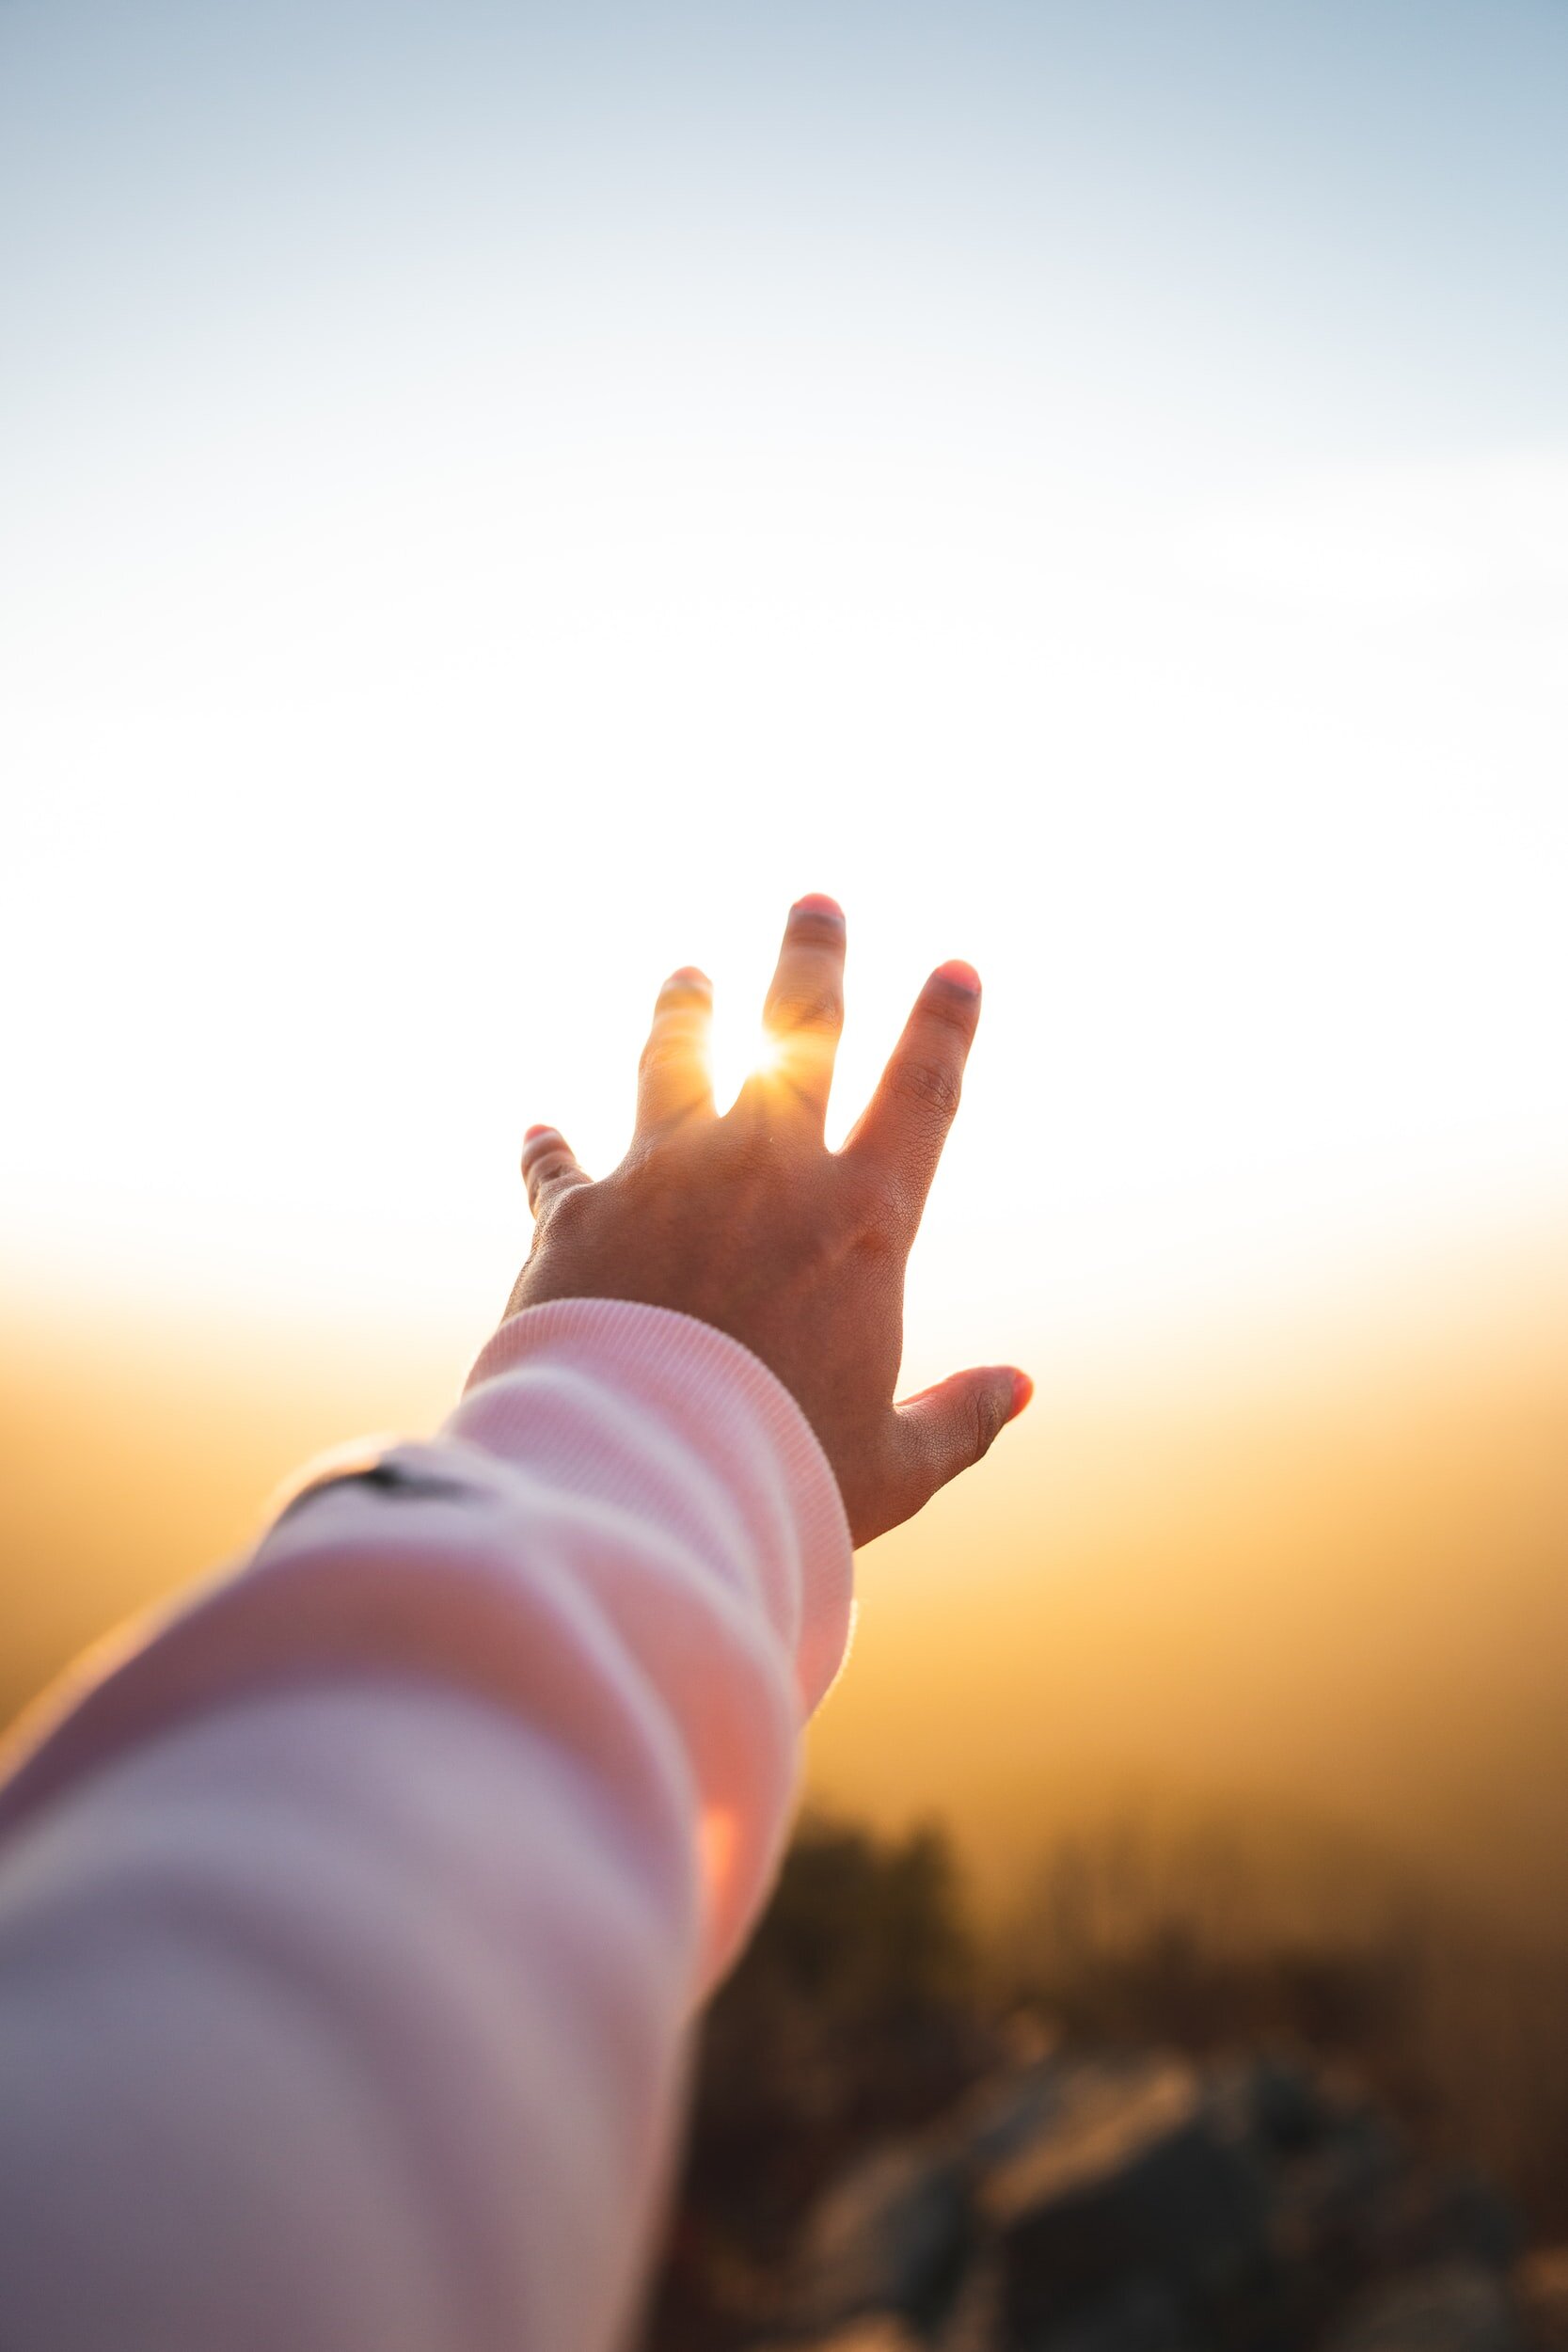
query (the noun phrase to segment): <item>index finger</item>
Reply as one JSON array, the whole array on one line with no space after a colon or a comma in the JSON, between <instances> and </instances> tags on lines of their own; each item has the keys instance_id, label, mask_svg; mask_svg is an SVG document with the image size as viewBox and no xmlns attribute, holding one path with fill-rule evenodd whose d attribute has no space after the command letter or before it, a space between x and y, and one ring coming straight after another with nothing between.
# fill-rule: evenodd
<instances>
[{"instance_id":1,"label":"index finger","mask_svg":"<svg viewBox=\"0 0 1568 2352\"><path fill-rule=\"evenodd\" d=\"M670 976L661 988L639 1071L637 1122L638 1133L710 1113L713 1104L707 1057L712 1008L712 984L699 968L686 965Z\"/></svg>"},{"instance_id":2,"label":"index finger","mask_svg":"<svg viewBox=\"0 0 1568 2352\"><path fill-rule=\"evenodd\" d=\"M940 966L925 984L871 1101L845 1148L845 1157L879 1163L909 1200L916 1216L924 1204L960 1100L963 1073L978 1023L981 993L979 977L970 964L955 959Z\"/></svg>"}]
</instances>

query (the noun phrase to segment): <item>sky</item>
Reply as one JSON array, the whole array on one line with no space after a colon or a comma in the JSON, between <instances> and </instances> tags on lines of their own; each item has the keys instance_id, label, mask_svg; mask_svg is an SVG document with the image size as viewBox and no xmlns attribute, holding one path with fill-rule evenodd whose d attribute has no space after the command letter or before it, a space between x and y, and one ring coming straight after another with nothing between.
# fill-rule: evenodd
<instances>
[{"instance_id":1,"label":"sky","mask_svg":"<svg viewBox=\"0 0 1568 2352\"><path fill-rule=\"evenodd\" d=\"M636 8L12 5L0 9L1 464L8 1100L4 1249L18 1279L349 1314L488 1314L522 1238L514 1160L527 1121L555 1120L599 1168L625 1147L631 1063L657 978L689 958L715 973L730 1074L743 1068L784 907L802 888L835 890L852 918L851 1016L837 1111L847 1124L922 973L947 953L977 961L990 993L969 1102L915 1279L935 1331L987 1354L1121 1345L1162 1321L1356 1265L1418 1225L1547 1213L1568 1168L1563 1003L1563 629L1568 605L1568 12L1556 5Z\"/></svg>"},{"instance_id":2,"label":"sky","mask_svg":"<svg viewBox=\"0 0 1568 2352\"><path fill-rule=\"evenodd\" d=\"M0 1353L25 1368L40 1332L111 1330L98 1370L182 1348L240 1415L247 1350L304 1395L322 1349L361 1353L319 1436L445 1392L499 1312L528 1236L515 1159L526 1123L558 1122L594 1170L626 1147L636 1052L660 976L697 960L718 983L721 1076L744 1072L785 905L808 888L835 892L850 914L849 1016L832 1125L847 1128L924 973L950 954L980 965L988 1002L964 1106L911 1272L909 1385L969 1361L1021 1360L1056 1400L1160 1375L1181 1397L1218 1329L1285 1333L1536 1236L1545 1263L1568 1227L1568 10L1556 0L1053 0L640 7L2 0L0 19L0 980L8 1003L0 1182ZM1008 1441L1014 1535L1046 1494L1064 1424L1040 1407Z\"/></svg>"}]
</instances>

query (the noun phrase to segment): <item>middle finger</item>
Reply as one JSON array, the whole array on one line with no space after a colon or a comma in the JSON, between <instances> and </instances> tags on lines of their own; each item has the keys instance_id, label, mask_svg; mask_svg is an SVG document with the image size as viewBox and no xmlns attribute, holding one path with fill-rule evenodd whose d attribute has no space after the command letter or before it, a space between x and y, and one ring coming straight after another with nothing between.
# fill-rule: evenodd
<instances>
[{"instance_id":1,"label":"middle finger","mask_svg":"<svg viewBox=\"0 0 1568 2352\"><path fill-rule=\"evenodd\" d=\"M776 1099L781 1092L795 1103L818 1131L824 1126L843 1015L843 979L847 938L845 915L835 900L821 894L810 894L791 907L777 964L765 1004L764 1027L771 1048L768 1067L750 1083Z\"/></svg>"}]
</instances>

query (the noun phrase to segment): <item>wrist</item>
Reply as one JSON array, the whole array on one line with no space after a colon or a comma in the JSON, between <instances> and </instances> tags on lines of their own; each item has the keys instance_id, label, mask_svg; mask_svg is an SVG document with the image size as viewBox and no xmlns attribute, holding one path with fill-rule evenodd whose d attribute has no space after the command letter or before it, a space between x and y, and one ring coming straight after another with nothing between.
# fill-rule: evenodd
<instances>
[{"instance_id":1,"label":"wrist","mask_svg":"<svg viewBox=\"0 0 1568 2352\"><path fill-rule=\"evenodd\" d=\"M614 1430L591 1465L594 1493L631 1511L657 1506L662 1516L701 1516L707 1523L692 1532L711 1553L716 1534L705 1499L717 1486L731 1548L737 1522L751 1532L764 1610L792 1657L802 1718L814 1710L834 1677L847 1647L852 1612L852 1559L847 1520L833 1469L807 1418L784 1384L752 1349L716 1327L676 1310L626 1299L571 1296L524 1308L506 1318L481 1352L451 1425L454 1433L500 1454L527 1454L538 1443L545 1388L531 1378L531 1368L582 1377L651 1416L665 1436L709 1472L705 1483L671 1473L669 1451L627 1434L628 1416L610 1415Z\"/></svg>"}]
</instances>

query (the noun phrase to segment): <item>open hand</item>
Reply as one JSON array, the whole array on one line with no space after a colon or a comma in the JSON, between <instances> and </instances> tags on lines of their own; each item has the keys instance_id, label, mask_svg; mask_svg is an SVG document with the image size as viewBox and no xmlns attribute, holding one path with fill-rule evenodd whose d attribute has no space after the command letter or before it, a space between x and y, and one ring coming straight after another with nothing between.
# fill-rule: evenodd
<instances>
[{"instance_id":1,"label":"open hand","mask_svg":"<svg viewBox=\"0 0 1568 2352\"><path fill-rule=\"evenodd\" d=\"M843 1009L846 919L833 899L810 895L792 907L764 1014L773 1056L722 1117L714 1108L707 1057L712 985L693 967L675 972L660 990L641 1065L635 1136L619 1168L593 1182L556 1129L532 1126L525 1138L523 1172L536 1223L532 1250L513 1291L508 1314L549 1299L605 1295L678 1310L728 1332L763 1359L797 1399L837 1475L854 1541L861 1544L915 1514L935 1491L979 1458L1032 1393L1027 1375L1008 1366L969 1370L895 1404L906 1262L952 1120L980 1009L980 981L968 964L946 962L927 979L871 1102L840 1152L828 1152L823 1132Z\"/></svg>"}]
</instances>

